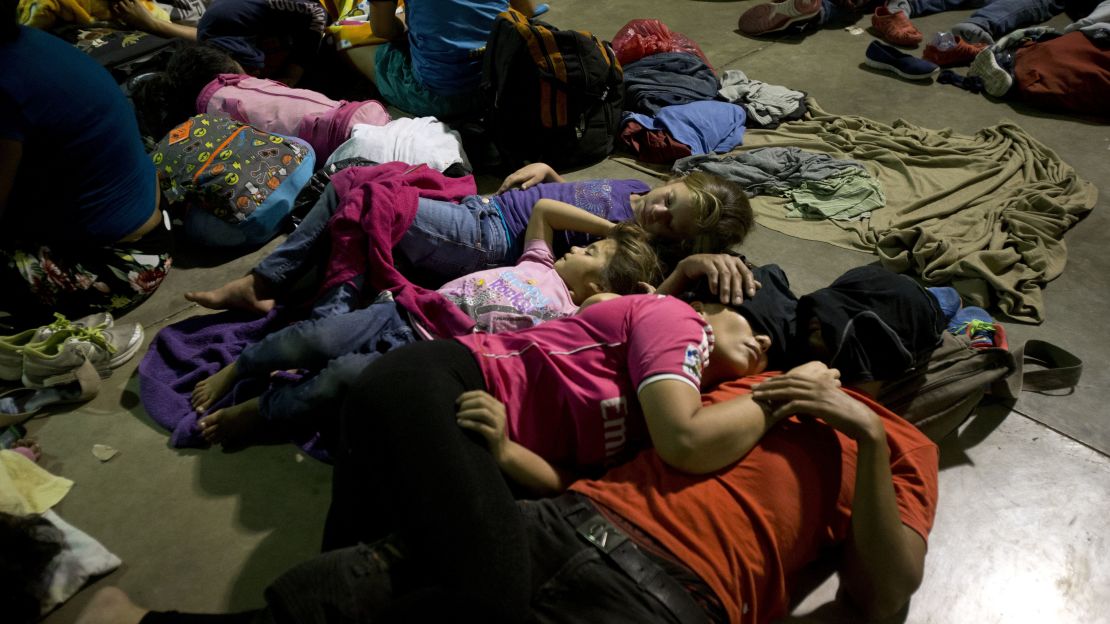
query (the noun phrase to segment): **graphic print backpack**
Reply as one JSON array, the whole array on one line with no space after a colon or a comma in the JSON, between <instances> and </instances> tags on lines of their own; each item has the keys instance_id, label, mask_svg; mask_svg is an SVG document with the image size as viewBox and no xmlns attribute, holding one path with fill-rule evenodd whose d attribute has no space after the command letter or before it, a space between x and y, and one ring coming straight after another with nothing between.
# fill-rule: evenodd
<instances>
[{"instance_id":1,"label":"graphic print backpack","mask_svg":"<svg viewBox=\"0 0 1110 624\"><path fill-rule=\"evenodd\" d=\"M225 117L201 114L176 127L158 143L151 156L159 175L160 187L173 215L183 220L185 236L190 240L206 246L231 247L264 243L278 234L292 209L294 200L312 175L315 159L312 148L303 140L266 132Z\"/></svg>"},{"instance_id":2,"label":"graphic print backpack","mask_svg":"<svg viewBox=\"0 0 1110 624\"><path fill-rule=\"evenodd\" d=\"M497 15L484 54L482 87L488 106L486 125L506 167L515 167L527 161L543 161L558 167L585 165L601 160L611 152L619 124L623 97L623 72L609 44L584 31L560 30L543 22L531 21L514 9Z\"/></svg>"}]
</instances>

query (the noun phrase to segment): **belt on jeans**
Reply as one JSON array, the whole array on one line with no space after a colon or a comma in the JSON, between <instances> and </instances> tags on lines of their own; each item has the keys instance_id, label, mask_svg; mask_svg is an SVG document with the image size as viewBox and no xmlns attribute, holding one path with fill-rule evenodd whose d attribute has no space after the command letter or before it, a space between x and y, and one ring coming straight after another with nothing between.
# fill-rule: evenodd
<instances>
[{"instance_id":1,"label":"belt on jeans","mask_svg":"<svg viewBox=\"0 0 1110 624\"><path fill-rule=\"evenodd\" d=\"M599 550L604 557L660 602L682 624L706 624L709 620L705 610L697 604L684 587L658 564L650 559L625 533L605 518L588 498L573 492L569 492L552 500L562 517L573 526L579 537Z\"/></svg>"}]
</instances>

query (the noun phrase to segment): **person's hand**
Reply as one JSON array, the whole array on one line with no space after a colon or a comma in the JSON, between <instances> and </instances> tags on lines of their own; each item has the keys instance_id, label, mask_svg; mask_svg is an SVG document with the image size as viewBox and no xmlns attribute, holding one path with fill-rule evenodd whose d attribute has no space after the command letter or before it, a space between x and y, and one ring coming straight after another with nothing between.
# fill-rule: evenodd
<instances>
[{"instance_id":1,"label":"person's hand","mask_svg":"<svg viewBox=\"0 0 1110 624\"><path fill-rule=\"evenodd\" d=\"M501 463L505 450L507 438L506 423L507 419L504 404L485 391L467 391L460 395L456 401L457 409L456 417L459 426L479 433L486 439L489 450L497 462Z\"/></svg>"},{"instance_id":2,"label":"person's hand","mask_svg":"<svg viewBox=\"0 0 1110 624\"><path fill-rule=\"evenodd\" d=\"M828 367L825 363L814 360L790 369L786 374L800 376L810 378L819 381L827 381L839 387L841 385L840 378L840 370Z\"/></svg>"},{"instance_id":3,"label":"person's hand","mask_svg":"<svg viewBox=\"0 0 1110 624\"><path fill-rule=\"evenodd\" d=\"M111 11L116 18L123 23L135 29L145 31L150 31L155 25L156 20L147 8L142 4L141 0L119 0L111 5Z\"/></svg>"},{"instance_id":4,"label":"person's hand","mask_svg":"<svg viewBox=\"0 0 1110 624\"><path fill-rule=\"evenodd\" d=\"M867 441L877 442L884 439L885 433L879 415L840 389L838 381L823 380L796 374L787 374L770 379L755 386L752 395L754 401L771 404L772 416L777 419L796 414L807 415L821 419L830 426L858 442Z\"/></svg>"},{"instance_id":5,"label":"person's hand","mask_svg":"<svg viewBox=\"0 0 1110 624\"><path fill-rule=\"evenodd\" d=\"M527 189L535 185L546 181L559 179L558 174L548 165L544 163L533 163L523 167L506 177L504 181L497 192L501 193L519 185L520 189Z\"/></svg>"},{"instance_id":6,"label":"person's hand","mask_svg":"<svg viewBox=\"0 0 1110 624\"><path fill-rule=\"evenodd\" d=\"M693 281L704 276L708 281L710 292L718 296L721 303L728 305L738 305L742 303L745 293L750 297L754 296L756 291L761 285L754 277L750 269L742 259L728 254L695 254L682 259L675 268L675 272L680 272L687 281Z\"/></svg>"}]
</instances>

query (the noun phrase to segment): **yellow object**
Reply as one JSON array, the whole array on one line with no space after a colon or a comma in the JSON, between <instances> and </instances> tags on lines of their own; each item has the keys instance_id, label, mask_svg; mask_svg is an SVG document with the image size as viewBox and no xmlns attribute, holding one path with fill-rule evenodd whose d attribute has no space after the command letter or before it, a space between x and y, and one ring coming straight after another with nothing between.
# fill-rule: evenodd
<instances>
[{"instance_id":1,"label":"yellow object","mask_svg":"<svg viewBox=\"0 0 1110 624\"><path fill-rule=\"evenodd\" d=\"M328 27L328 32L334 38L337 51L351 48L368 45L379 45L388 41L373 34L369 19L369 0L321 0L334 21ZM403 10L403 1L398 3L398 11Z\"/></svg>"},{"instance_id":2,"label":"yellow object","mask_svg":"<svg viewBox=\"0 0 1110 624\"><path fill-rule=\"evenodd\" d=\"M42 29L49 29L60 23L69 23L81 25L88 25L98 21L111 21L113 17L108 0L20 0L18 7L18 19L21 24ZM157 19L169 22L169 14L149 0L143 0L142 4Z\"/></svg>"},{"instance_id":3,"label":"yellow object","mask_svg":"<svg viewBox=\"0 0 1110 624\"><path fill-rule=\"evenodd\" d=\"M73 485L71 480L53 475L20 453L9 450L0 450L0 511L16 515L41 514L53 507L69 492Z\"/></svg>"}]
</instances>

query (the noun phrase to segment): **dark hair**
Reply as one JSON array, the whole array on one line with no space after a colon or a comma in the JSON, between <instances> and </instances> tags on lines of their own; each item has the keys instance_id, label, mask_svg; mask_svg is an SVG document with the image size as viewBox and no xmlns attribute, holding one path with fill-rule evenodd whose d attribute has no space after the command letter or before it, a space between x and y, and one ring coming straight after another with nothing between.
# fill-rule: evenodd
<instances>
[{"instance_id":1,"label":"dark hair","mask_svg":"<svg viewBox=\"0 0 1110 624\"><path fill-rule=\"evenodd\" d=\"M602 273L601 278L607 291L622 295L643 292L638 283L645 282L654 286L659 284L662 279L662 268L657 255L649 243L650 236L641 226L628 222L617 224L606 237L617 242L617 249Z\"/></svg>"},{"instance_id":2,"label":"dark hair","mask_svg":"<svg viewBox=\"0 0 1110 624\"><path fill-rule=\"evenodd\" d=\"M133 82L131 89L141 132L158 140L175 127L197 113L196 100L202 89L221 73L237 73L242 69L228 54L214 47L200 44L182 46L169 58L165 71L142 76Z\"/></svg>"},{"instance_id":3,"label":"dark hair","mask_svg":"<svg viewBox=\"0 0 1110 624\"><path fill-rule=\"evenodd\" d=\"M53 560L62 551L62 535L49 521L35 515L21 516L0 512L0 569L0 587L4 588L5 599L2 606L6 621L22 624L29 624L39 621L41 613L41 602L48 586L46 575Z\"/></svg>"}]
</instances>

